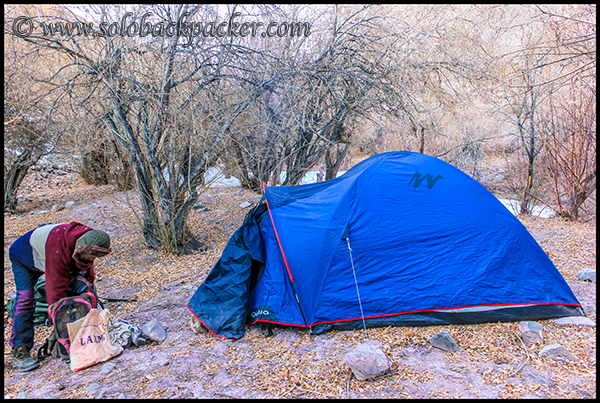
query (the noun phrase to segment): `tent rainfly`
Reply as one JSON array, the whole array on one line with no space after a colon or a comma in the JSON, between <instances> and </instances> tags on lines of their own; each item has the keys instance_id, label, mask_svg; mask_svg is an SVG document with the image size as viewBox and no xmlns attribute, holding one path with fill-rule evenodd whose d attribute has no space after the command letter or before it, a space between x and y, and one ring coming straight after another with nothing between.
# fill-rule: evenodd
<instances>
[{"instance_id":1,"label":"tent rainfly","mask_svg":"<svg viewBox=\"0 0 600 403\"><path fill-rule=\"evenodd\" d=\"M219 260L188 303L188 308L214 335L236 339L244 336L245 326L260 322L310 328L315 335L332 329L348 330L366 327L465 324L505 321L535 320L568 316L586 316L570 288L550 259L523 225L499 200L479 183L455 167L437 158L413 152L391 152L377 155L361 162L340 177L329 181L293 187L263 187L264 194L259 204L249 212L240 228L232 235Z\"/></svg>"}]
</instances>

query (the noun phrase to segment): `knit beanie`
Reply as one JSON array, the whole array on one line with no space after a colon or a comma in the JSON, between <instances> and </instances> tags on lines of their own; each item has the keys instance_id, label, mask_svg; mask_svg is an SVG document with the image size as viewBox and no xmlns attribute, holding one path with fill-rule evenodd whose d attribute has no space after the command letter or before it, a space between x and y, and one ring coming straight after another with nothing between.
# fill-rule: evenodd
<instances>
[{"instance_id":1,"label":"knit beanie","mask_svg":"<svg viewBox=\"0 0 600 403\"><path fill-rule=\"evenodd\" d=\"M85 233L77 243L78 246L98 246L106 249L110 249L110 236L106 232L99 230L92 230Z\"/></svg>"}]
</instances>

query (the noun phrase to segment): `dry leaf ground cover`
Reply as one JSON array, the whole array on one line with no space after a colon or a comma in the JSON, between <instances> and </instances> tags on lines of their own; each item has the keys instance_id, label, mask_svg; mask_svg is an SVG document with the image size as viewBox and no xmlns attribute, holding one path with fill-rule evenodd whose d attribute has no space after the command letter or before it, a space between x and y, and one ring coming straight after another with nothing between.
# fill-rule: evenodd
<instances>
[{"instance_id":1,"label":"dry leaf ground cover","mask_svg":"<svg viewBox=\"0 0 600 403\"><path fill-rule=\"evenodd\" d=\"M4 398L26 397L85 398L507 398L596 398L596 328L558 327L552 320L539 321L544 327L545 345L561 344L579 359L575 363L537 356L542 345L525 346L520 342L518 323L498 323L462 326L408 327L369 329L368 338L363 331L333 332L315 336L302 329L275 328L272 338L260 326L248 328L245 336L237 341L226 340L207 334L195 335L189 327L186 303L218 259L229 237L241 223L248 209L238 207L244 201L257 202L260 196L250 191L233 188L209 189L199 198L209 211L192 210L189 220L192 231L202 241L213 247L208 252L179 257L151 251L143 243L136 220L137 198L134 191L118 193L109 186L99 187L85 185L75 173L56 175L38 171L27 176L21 190L21 204L17 214L4 217L4 302L15 287L7 250L17 237L44 222L60 223L75 220L111 233L114 252L96 263L100 296L136 300L128 302L108 302L106 306L114 316L141 325L156 316L166 329L167 338L163 343L129 349L108 362L74 373L62 362L49 358L35 371L23 374L12 369L9 345L10 325L6 313L4 321ZM523 217L522 221L550 256L577 296L591 319L596 321L596 284L577 280L576 273L584 267L595 268L596 232L595 223L573 223L558 219ZM392 362L392 371L375 380L357 381L341 358L346 351L365 341L377 342ZM459 352L450 353L432 347L427 340L440 331L448 332L459 345ZM47 326L36 329L36 346L41 345L50 330ZM74 208L51 212L52 205L75 201Z\"/></svg>"}]
</instances>

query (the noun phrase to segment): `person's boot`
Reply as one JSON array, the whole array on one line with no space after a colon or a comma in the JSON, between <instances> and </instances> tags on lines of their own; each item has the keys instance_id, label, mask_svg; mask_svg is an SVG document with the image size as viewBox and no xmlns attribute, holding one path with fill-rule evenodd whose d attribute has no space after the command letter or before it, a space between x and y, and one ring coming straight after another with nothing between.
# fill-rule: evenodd
<instances>
[{"instance_id":1,"label":"person's boot","mask_svg":"<svg viewBox=\"0 0 600 403\"><path fill-rule=\"evenodd\" d=\"M13 367L17 369L21 372L26 372L32 370L36 368L40 365L38 361L30 356L29 350L26 345L22 344L12 349L12 355Z\"/></svg>"}]
</instances>

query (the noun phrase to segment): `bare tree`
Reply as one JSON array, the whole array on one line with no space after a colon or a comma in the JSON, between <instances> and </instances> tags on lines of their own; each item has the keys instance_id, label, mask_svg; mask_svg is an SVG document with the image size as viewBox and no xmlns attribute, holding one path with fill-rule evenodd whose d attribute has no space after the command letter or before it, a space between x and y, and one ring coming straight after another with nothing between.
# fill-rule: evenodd
<instances>
[{"instance_id":1,"label":"bare tree","mask_svg":"<svg viewBox=\"0 0 600 403\"><path fill-rule=\"evenodd\" d=\"M190 44L191 35L177 30L173 36L119 36L89 37L73 35L62 37L35 34L23 39L41 48L52 49L67 58L62 67L62 86L70 89L84 119L91 125L102 122L118 144L127 150L134 172L142 209L140 224L145 241L150 247L176 253L187 253L196 249L204 250L207 246L194 239L186 224L187 215L198 198L198 188L203 186L205 170L216 161L223 138L242 111L268 88L268 83L261 81L248 84L232 104L226 94L235 84L245 60L253 57L256 53L236 45L231 38L195 36ZM217 7L180 5L140 7L130 14L127 8L95 6L88 10L89 18L99 18L96 23L112 24L125 15L140 22L143 16L148 13L147 23L187 23L213 21L221 17ZM64 22L63 16L45 16L45 24ZM79 15L71 14L68 20L86 23Z\"/></svg>"},{"instance_id":2,"label":"bare tree","mask_svg":"<svg viewBox=\"0 0 600 403\"><path fill-rule=\"evenodd\" d=\"M255 189L263 182L277 184L280 169L285 165L286 175L283 185L296 185L316 163L325 162L327 179L334 178L353 141L353 137L360 124L387 118L405 122L414 129L420 145L417 151L425 152L425 135L436 130L431 111L437 108L452 109L452 97L457 91L451 87L463 76L475 77L469 55L463 58L464 52L451 52L448 45L445 60L439 60L441 44L452 25L459 23L468 9L455 9L424 7L415 15L416 9L406 10L402 7L380 6L324 6L311 12L311 36L288 41L282 46L273 48L266 45L261 49L271 57L266 69L255 68L250 71L277 77L272 86L259 98L244 121L244 127L232 133L228 144L229 156L236 161L231 165L240 167L239 175ZM402 10L403 19L399 17L398 10Z\"/></svg>"},{"instance_id":3,"label":"bare tree","mask_svg":"<svg viewBox=\"0 0 600 403\"><path fill-rule=\"evenodd\" d=\"M587 7L555 6L530 6L524 5L513 8L507 8L503 6L491 6L491 11L501 11L502 16L493 22L497 28L493 34L496 48L487 45L486 53L492 55L489 72L492 96L488 100L499 107L498 111L506 116L515 128L526 161L521 182L521 213L528 213L533 198L539 198L543 183L543 175L538 175L538 160L544 147L544 138L541 134L542 120L548 109L550 97L568 83L567 79L574 75L579 77L583 74L589 74L589 69L595 65L595 28L591 18L595 11ZM581 23L587 28L582 34L567 33L564 28L566 20ZM580 20L584 16L588 21Z\"/></svg>"},{"instance_id":4,"label":"bare tree","mask_svg":"<svg viewBox=\"0 0 600 403\"><path fill-rule=\"evenodd\" d=\"M549 174L552 179L559 215L571 219L577 219L583 204L596 190L596 51L595 40L596 36L595 5L566 5L561 7L538 7L543 14L549 16L553 22L552 31L556 39L554 49L558 57L556 62L564 66L564 74L551 80L563 83L560 90L553 94L549 103L549 109L542 127L546 141L545 154Z\"/></svg>"},{"instance_id":5,"label":"bare tree","mask_svg":"<svg viewBox=\"0 0 600 403\"><path fill-rule=\"evenodd\" d=\"M17 197L19 187L31 167L43 156L49 154L52 149L48 142L51 137L50 121L42 117L29 115L18 110L5 93L4 120L4 212L15 212L17 205Z\"/></svg>"},{"instance_id":6,"label":"bare tree","mask_svg":"<svg viewBox=\"0 0 600 403\"><path fill-rule=\"evenodd\" d=\"M498 105L498 112L504 115L510 123L514 126L518 140L525 158L525 168L524 180L520 180L521 213L528 213L531 206L530 202L534 196L534 188L537 183L535 175L537 164L537 158L543 147L540 137L538 121L542 112L542 105L553 88L542 85L550 73L548 65L550 55L547 49L541 50L542 45L548 40L545 28L547 21L543 18L536 18L536 9L521 5L519 9L506 10L501 7L501 11L508 11L500 21L494 21L497 26L505 26L496 30L495 44L497 48L495 53L492 46L488 46L487 52L494 56L490 64L489 78L492 84L491 91L493 95L492 102Z\"/></svg>"},{"instance_id":7,"label":"bare tree","mask_svg":"<svg viewBox=\"0 0 600 403\"><path fill-rule=\"evenodd\" d=\"M471 116L478 105L473 101L483 81L491 87L486 103L499 107L517 131L526 164L522 188L523 208L527 208L542 177L537 172L541 148L540 122L546 111L548 97L559 89L568 75L590 74L589 66L595 66L595 52L588 48L596 29L561 31L562 21L588 21L596 8L555 8L543 6L403 5L352 5L136 6L88 6L86 13L32 13L34 20L62 28L55 36L36 33L20 40L60 56L57 72L45 75L45 80L78 114L74 120L83 128L79 133L85 136L100 127L112 136L101 143L126 152L123 160L131 164L142 206L140 225L145 240L151 247L181 253L205 246L195 240L184 222L204 185L204 171L219 160L249 188L260 189L262 183L280 184L281 172L287 172L283 185L296 185L315 164L325 163L327 179L333 179L357 138L360 127L381 127L375 141L451 159L463 158L477 177L484 154L485 129ZM199 24L211 21L230 23L236 18L286 22L286 29L292 26L289 21L307 21L307 25L293 25L292 34L281 37L193 35L175 30L173 35L104 36L76 35L67 21L105 23L111 26L120 20L128 29L145 18L148 23ZM5 35L11 35L11 18L5 19ZM392 135L401 139L392 143L384 137Z\"/></svg>"},{"instance_id":8,"label":"bare tree","mask_svg":"<svg viewBox=\"0 0 600 403\"><path fill-rule=\"evenodd\" d=\"M538 122L539 108L542 87L538 85L540 76L542 72L539 63L532 64L529 57L525 56L523 67L519 69L520 77L524 88L515 99L518 102L510 102L511 111L515 120L518 130L520 140L527 159L527 166L525 186L522 193L521 204L521 213L529 213L531 201L536 159L542 149L542 145L539 140L540 135Z\"/></svg>"},{"instance_id":9,"label":"bare tree","mask_svg":"<svg viewBox=\"0 0 600 403\"><path fill-rule=\"evenodd\" d=\"M577 84L573 83L565 97L557 96L558 100L552 103L549 118L543 128L546 140L545 154L548 168L553 184L559 215L570 219L577 220L581 206L596 189L596 108L595 91L591 92Z\"/></svg>"},{"instance_id":10,"label":"bare tree","mask_svg":"<svg viewBox=\"0 0 600 403\"><path fill-rule=\"evenodd\" d=\"M14 212L17 207L17 199L19 187L31 167L37 163L40 158L51 153L62 134L70 128L69 120L65 118L65 109L61 104L65 94L44 82L37 81L33 72L40 69L48 75L56 73L57 68L54 64L54 59L49 56L48 52L42 52L9 36L5 34L4 58L5 62L4 81L4 212Z\"/></svg>"}]
</instances>

